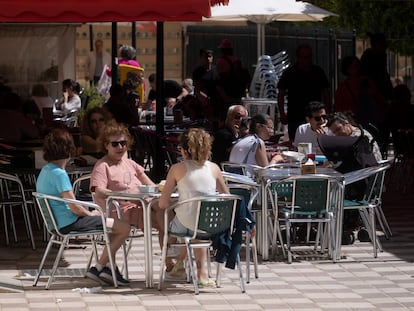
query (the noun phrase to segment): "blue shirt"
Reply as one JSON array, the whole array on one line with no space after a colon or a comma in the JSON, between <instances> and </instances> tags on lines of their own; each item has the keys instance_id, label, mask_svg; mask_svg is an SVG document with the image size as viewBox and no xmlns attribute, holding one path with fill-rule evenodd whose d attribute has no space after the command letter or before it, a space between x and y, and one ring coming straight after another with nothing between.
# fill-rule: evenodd
<instances>
[{"instance_id":1,"label":"blue shirt","mask_svg":"<svg viewBox=\"0 0 414 311\"><path fill-rule=\"evenodd\" d=\"M66 171L53 163L47 163L42 169L38 177L36 185L36 191L40 193L61 197L61 193L67 191L72 190L72 186L68 175ZM59 229L69 225L75 222L79 217L71 211L69 205L65 202L50 200L50 206L54 215Z\"/></svg>"}]
</instances>

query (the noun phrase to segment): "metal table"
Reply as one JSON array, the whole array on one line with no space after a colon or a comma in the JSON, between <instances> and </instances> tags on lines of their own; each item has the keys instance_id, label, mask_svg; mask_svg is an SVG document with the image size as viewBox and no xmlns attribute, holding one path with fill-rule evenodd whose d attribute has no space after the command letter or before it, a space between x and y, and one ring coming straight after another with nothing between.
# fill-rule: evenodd
<instances>
[{"instance_id":1,"label":"metal table","mask_svg":"<svg viewBox=\"0 0 414 311\"><path fill-rule=\"evenodd\" d=\"M144 246L145 268L145 278L146 288L153 288L153 262L152 257L153 253L152 242L152 233L151 212L151 208L154 203L157 202L161 195L162 194L158 192L152 193L133 193L113 192L106 197L106 203L107 215L110 215L111 211L110 207L113 200L122 200L137 201L141 203L143 209L144 231L143 229L144 237ZM178 194L173 194L172 197L174 198L178 197ZM121 215L117 215L119 219Z\"/></svg>"}]
</instances>

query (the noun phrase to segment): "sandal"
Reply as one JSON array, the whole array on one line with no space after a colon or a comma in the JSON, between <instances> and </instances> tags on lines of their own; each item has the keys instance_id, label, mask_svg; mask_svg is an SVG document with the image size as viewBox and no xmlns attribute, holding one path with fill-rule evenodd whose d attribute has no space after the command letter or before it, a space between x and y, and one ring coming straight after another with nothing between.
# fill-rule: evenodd
<instances>
[{"instance_id":1,"label":"sandal","mask_svg":"<svg viewBox=\"0 0 414 311\"><path fill-rule=\"evenodd\" d=\"M203 280L204 279L199 279L198 282L198 286L202 288L207 287L216 287L216 283L215 280L211 279Z\"/></svg>"},{"instance_id":2,"label":"sandal","mask_svg":"<svg viewBox=\"0 0 414 311\"><path fill-rule=\"evenodd\" d=\"M171 270L170 273L172 276L181 277L184 273L185 275L185 271L184 262L180 260L176 262L176 263Z\"/></svg>"}]
</instances>

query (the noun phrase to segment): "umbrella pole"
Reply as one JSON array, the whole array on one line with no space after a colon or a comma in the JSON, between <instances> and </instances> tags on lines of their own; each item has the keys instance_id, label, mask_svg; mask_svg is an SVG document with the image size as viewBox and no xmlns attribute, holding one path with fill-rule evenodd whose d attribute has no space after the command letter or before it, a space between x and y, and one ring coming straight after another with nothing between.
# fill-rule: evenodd
<instances>
[{"instance_id":1,"label":"umbrella pole","mask_svg":"<svg viewBox=\"0 0 414 311\"><path fill-rule=\"evenodd\" d=\"M261 23L257 23L257 53L258 53L257 57L258 59L261 55L265 54L265 24Z\"/></svg>"},{"instance_id":2,"label":"umbrella pole","mask_svg":"<svg viewBox=\"0 0 414 311\"><path fill-rule=\"evenodd\" d=\"M261 41L261 24L258 23L257 26L257 55L258 53L257 58L258 60L259 58L262 54L261 46L262 48Z\"/></svg>"}]
</instances>

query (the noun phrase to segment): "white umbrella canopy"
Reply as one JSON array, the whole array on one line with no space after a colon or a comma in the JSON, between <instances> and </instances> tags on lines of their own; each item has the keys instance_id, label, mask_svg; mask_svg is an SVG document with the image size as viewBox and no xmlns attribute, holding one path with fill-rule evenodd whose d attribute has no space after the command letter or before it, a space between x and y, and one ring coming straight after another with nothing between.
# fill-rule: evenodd
<instances>
[{"instance_id":1,"label":"white umbrella canopy","mask_svg":"<svg viewBox=\"0 0 414 311\"><path fill-rule=\"evenodd\" d=\"M215 21L231 22L240 21L250 21L256 23L258 27L258 56L262 55L265 51L265 32L264 34L265 24L277 21L322 21L325 17L332 16L337 16L337 14L328 11L306 2L291 0L230 0L228 6L216 6L211 8L211 17L202 20Z\"/></svg>"}]
</instances>

